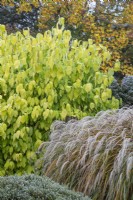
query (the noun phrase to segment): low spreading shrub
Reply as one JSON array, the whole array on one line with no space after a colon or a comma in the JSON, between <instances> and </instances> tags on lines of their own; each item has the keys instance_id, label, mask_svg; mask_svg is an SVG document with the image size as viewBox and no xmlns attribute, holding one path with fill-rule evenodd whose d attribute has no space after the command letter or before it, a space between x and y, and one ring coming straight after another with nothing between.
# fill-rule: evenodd
<instances>
[{"instance_id":1,"label":"low spreading shrub","mask_svg":"<svg viewBox=\"0 0 133 200\"><path fill-rule=\"evenodd\" d=\"M108 87L113 82L113 71L112 69L105 74L99 71L102 62L110 59L110 55L106 48L101 45L99 46L93 44L92 39L82 43L80 41L71 39L71 32L64 29L63 19L61 18L58 23L56 28L53 28L52 31L48 31L43 34L38 33L35 39L30 35L28 30L24 30L23 33L17 32L18 33L8 35L3 25L0 26L0 153L0 175L5 175L17 173L21 175L23 172L29 173L33 172L32 162L37 158L34 153L42 141L48 140L48 133L51 123L56 119L60 119L64 120L67 116L75 116L79 118L88 115L95 115L99 110L114 109L119 108L119 101L113 97L111 91ZM118 61L115 65L115 70L119 69L119 64Z\"/></svg>"},{"instance_id":2,"label":"low spreading shrub","mask_svg":"<svg viewBox=\"0 0 133 200\"><path fill-rule=\"evenodd\" d=\"M43 173L59 183L63 183L67 184L72 188L85 194L89 195L92 199L99 200L124 200L133 199L132 186L133 188L133 117L133 107L128 108L124 108L114 111L109 110L100 112L94 117L86 117L79 121L74 119L66 123L62 121L56 121L52 124L51 128L51 132L50 141L47 146L45 150L43 168Z\"/></svg>"},{"instance_id":3,"label":"low spreading shrub","mask_svg":"<svg viewBox=\"0 0 133 200\"><path fill-rule=\"evenodd\" d=\"M88 197L83 197L83 195L79 193L76 193L72 191L68 190L68 188L64 186L62 186L46 177L42 177L33 175L26 175L22 176L18 176L0 177L0 199L3 200L90 200L90 198Z\"/></svg>"}]
</instances>

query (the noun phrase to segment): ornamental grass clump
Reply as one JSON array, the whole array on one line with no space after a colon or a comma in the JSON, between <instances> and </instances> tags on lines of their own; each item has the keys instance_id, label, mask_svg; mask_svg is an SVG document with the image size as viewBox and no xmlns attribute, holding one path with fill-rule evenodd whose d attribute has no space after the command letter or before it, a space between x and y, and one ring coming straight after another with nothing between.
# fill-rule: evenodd
<instances>
[{"instance_id":1,"label":"ornamental grass clump","mask_svg":"<svg viewBox=\"0 0 133 200\"><path fill-rule=\"evenodd\" d=\"M133 119L133 106L128 108L124 108L114 111L110 110L104 111L99 112L95 117L85 117L81 120L71 120L66 123L62 121L56 121L52 124L51 129L51 139L45 150L43 173L48 176L60 183L68 184L69 187L88 195L93 199L98 200L126 200L133 199L133 195L132 191L133 185Z\"/></svg>"}]
</instances>

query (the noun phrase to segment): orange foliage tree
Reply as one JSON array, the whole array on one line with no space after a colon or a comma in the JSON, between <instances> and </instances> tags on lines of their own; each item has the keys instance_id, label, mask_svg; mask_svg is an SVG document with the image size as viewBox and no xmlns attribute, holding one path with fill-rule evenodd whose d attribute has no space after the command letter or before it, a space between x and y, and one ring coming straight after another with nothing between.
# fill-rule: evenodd
<instances>
[{"instance_id":1,"label":"orange foliage tree","mask_svg":"<svg viewBox=\"0 0 133 200\"><path fill-rule=\"evenodd\" d=\"M133 11L133 2L126 0L127 1L105 0L102 1L98 0L37 0L25 0L14 1L2 0L2 3L6 4L15 5L17 1L20 4L17 7L18 12L31 10L32 6L39 7L39 14L38 25L40 33L47 30L56 25L59 17L64 17L66 26L66 30L67 29L71 30L73 38L82 40L86 40L91 37L96 43L100 43L106 46L112 54L112 59L108 62L103 63L102 70L105 71L114 66L114 62L117 60L121 60L121 70L123 74L133 74L133 57L132 59L133 51Z\"/></svg>"}]
</instances>

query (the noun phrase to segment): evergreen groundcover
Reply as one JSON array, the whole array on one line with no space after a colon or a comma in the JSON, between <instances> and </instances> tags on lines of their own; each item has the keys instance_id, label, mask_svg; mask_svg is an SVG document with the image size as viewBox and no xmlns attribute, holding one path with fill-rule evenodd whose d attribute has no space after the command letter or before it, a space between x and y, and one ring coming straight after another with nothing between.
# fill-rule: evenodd
<instances>
[{"instance_id":1,"label":"evergreen groundcover","mask_svg":"<svg viewBox=\"0 0 133 200\"><path fill-rule=\"evenodd\" d=\"M88 197L83 197L83 195L79 193L76 193L70 190L68 190L68 188L64 186L62 186L46 177L43 177L35 175L31 174L33 175L14 176L0 177L0 200L90 200L90 198Z\"/></svg>"}]
</instances>

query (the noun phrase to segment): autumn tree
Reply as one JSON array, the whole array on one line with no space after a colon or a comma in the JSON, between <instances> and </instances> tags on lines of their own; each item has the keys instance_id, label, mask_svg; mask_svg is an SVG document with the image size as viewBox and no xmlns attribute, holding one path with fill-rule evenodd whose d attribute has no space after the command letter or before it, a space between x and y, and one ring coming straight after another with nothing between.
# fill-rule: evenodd
<instances>
[{"instance_id":1,"label":"autumn tree","mask_svg":"<svg viewBox=\"0 0 133 200\"><path fill-rule=\"evenodd\" d=\"M121 63L121 71L126 74L133 74L133 62L132 58L133 52L132 33L133 29L133 13L131 8L133 7L133 2L129 1L103 1L97 0L93 9L94 23L88 26L88 22L85 23L84 30L85 32L89 30L91 33L91 38L93 38L94 39L96 43L101 43L108 47L108 48L112 53L112 59L110 63L105 63L105 67L103 64L103 70L106 70L106 66L110 68L116 59L120 59Z\"/></svg>"}]
</instances>

